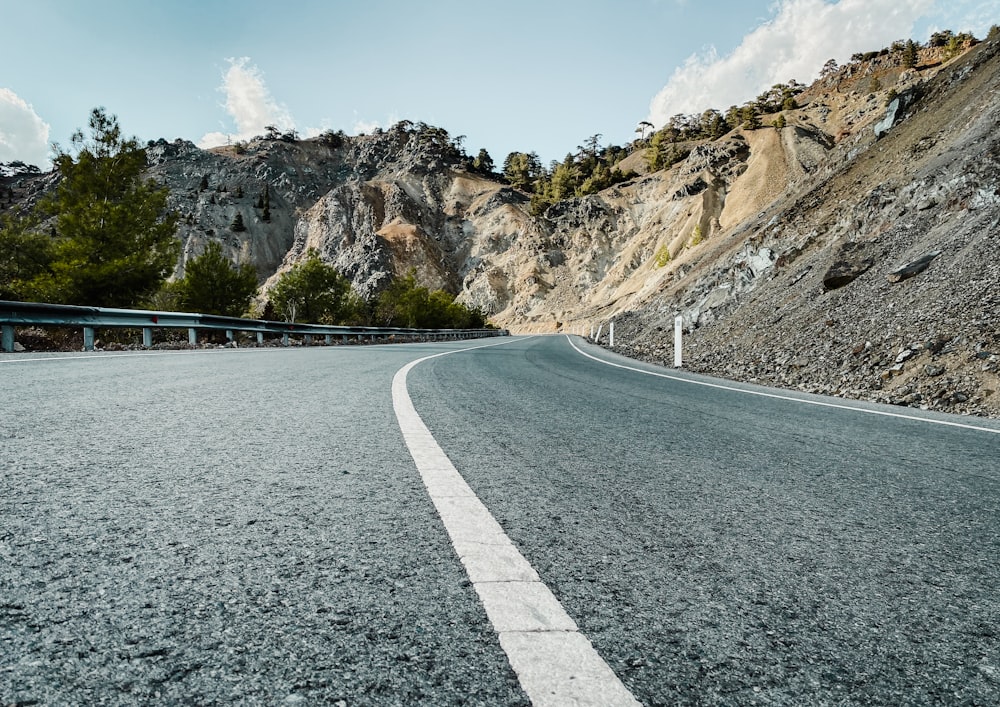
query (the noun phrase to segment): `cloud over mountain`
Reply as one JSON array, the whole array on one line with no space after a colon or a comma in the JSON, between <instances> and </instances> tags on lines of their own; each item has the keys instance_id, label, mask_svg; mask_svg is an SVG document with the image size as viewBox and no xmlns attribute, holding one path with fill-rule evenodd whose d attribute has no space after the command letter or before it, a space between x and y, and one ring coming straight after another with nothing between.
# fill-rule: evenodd
<instances>
[{"instance_id":1,"label":"cloud over mountain","mask_svg":"<svg viewBox=\"0 0 1000 707\"><path fill-rule=\"evenodd\" d=\"M42 167L48 164L50 126L35 113L33 107L8 88L0 88L0 162L20 161Z\"/></svg>"},{"instance_id":2,"label":"cloud over mountain","mask_svg":"<svg viewBox=\"0 0 1000 707\"><path fill-rule=\"evenodd\" d=\"M272 125L282 132L295 128L295 122L287 108L275 101L266 85L262 72L251 61L249 57L228 58L229 67L223 76L223 82L219 89L226 96L225 107L235 126L235 132L211 132L204 135L198 143L202 148L224 145L231 141L248 139L264 133L266 126Z\"/></svg>"},{"instance_id":3,"label":"cloud over mountain","mask_svg":"<svg viewBox=\"0 0 1000 707\"><path fill-rule=\"evenodd\" d=\"M842 0L832 3L821 0L778 0L773 18L746 35L740 45L723 57L712 46L700 54L690 56L684 64L676 69L664 88L652 99L648 119L659 128L673 115L699 113L709 108L723 110L754 98L772 85L794 79L807 83L812 82L827 59L846 60L855 52L880 48L896 40L910 37L916 23L934 8L934 0L913 0L905 4L894 0Z\"/></svg>"}]
</instances>

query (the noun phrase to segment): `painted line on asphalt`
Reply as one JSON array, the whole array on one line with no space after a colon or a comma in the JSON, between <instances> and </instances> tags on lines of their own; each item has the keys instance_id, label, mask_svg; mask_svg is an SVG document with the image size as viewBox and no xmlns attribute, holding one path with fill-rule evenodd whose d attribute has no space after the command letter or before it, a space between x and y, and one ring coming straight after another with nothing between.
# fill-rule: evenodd
<instances>
[{"instance_id":1,"label":"painted line on asphalt","mask_svg":"<svg viewBox=\"0 0 1000 707\"><path fill-rule=\"evenodd\" d=\"M875 415L902 419L996 434L1000 434L1000 429L986 427L951 421L887 411L870 409L841 403L835 403L796 397L791 395L746 389L729 385L691 379L665 373L647 370L613 362L591 355L578 347L567 334L566 339L572 348L585 357L609 366L674 381L739 393L817 406Z\"/></svg>"},{"instance_id":2,"label":"painted line on asphalt","mask_svg":"<svg viewBox=\"0 0 1000 707\"><path fill-rule=\"evenodd\" d=\"M441 356L511 343L522 339L443 352L415 360L399 370L392 380L392 395L395 412L407 446L458 555L482 603L521 686L535 707L620 707L634 707L640 704L596 651L555 597L452 464L416 411L407 389L407 375L416 365Z\"/></svg>"}]
</instances>

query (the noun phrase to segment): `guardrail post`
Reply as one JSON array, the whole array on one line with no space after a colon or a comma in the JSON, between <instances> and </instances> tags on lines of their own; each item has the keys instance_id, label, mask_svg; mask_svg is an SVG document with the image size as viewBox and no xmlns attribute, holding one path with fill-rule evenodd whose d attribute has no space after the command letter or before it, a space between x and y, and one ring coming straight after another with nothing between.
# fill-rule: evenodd
<instances>
[{"instance_id":1,"label":"guardrail post","mask_svg":"<svg viewBox=\"0 0 1000 707\"><path fill-rule=\"evenodd\" d=\"M152 328L148 327L144 327L142 330L143 344L142 342L143 347L148 349L152 347Z\"/></svg>"},{"instance_id":2,"label":"guardrail post","mask_svg":"<svg viewBox=\"0 0 1000 707\"><path fill-rule=\"evenodd\" d=\"M3 352L10 353L14 351L15 337L15 331L13 325L4 324L2 327L2 334L0 334L0 339L2 339L2 348Z\"/></svg>"},{"instance_id":3,"label":"guardrail post","mask_svg":"<svg viewBox=\"0 0 1000 707\"><path fill-rule=\"evenodd\" d=\"M84 349L86 351L93 351L95 342L95 329L92 327L83 327Z\"/></svg>"},{"instance_id":4,"label":"guardrail post","mask_svg":"<svg viewBox=\"0 0 1000 707\"><path fill-rule=\"evenodd\" d=\"M264 341L264 333L262 332L257 332L257 341L258 345L263 345Z\"/></svg>"},{"instance_id":5,"label":"guardrail post","mask_svg":"<svg viewBox=\"0 0 1000 707\"><path fill-rule=\"evenodd\" d=\"M325 336L325 341L326 345L331 345L332 343L332 335L328 334L326 335Z\"/></svg>"},{"instance_id":6,"label":"guardrail post","mask_svg":"<svg viewBox=\"0 0 1000 707\"><path fill-rule=\"evenodd\" d=\"M234 339L234 334L233 330L226 330L226 337L228 342L232 342Z\"/></svg>"},{"instance_id":7,"label":"guardrail post","mask_svg":"<svg viewBox=\"0 0 1000 707\"><path fill-rule=\"evenodd\" d=\"M194 328L188 328L188 341L190 345L197 345L197 330Z\"/></svg>"},{"instance_id":8,"label":"guardrail post","mask_svg":"<svg viewBox=\"0 0 1000 707\"><path fill-rule=\"evenodd\" d=\"M682 367L682 349L683 317L678 315L675 319L674 336L674 367L678 368Z\"/></svg>"},{"instance_id":9,"label":"guardrail post","mask_svg":"<svg viewBox=\"0 0 1000 707\"><path fill-rule=\"evenodd\" d=\"M288 345L289 347L289 334L287 333L283 333L282 336L282 345L287 347Z\"/></svg>"}]
</instances>

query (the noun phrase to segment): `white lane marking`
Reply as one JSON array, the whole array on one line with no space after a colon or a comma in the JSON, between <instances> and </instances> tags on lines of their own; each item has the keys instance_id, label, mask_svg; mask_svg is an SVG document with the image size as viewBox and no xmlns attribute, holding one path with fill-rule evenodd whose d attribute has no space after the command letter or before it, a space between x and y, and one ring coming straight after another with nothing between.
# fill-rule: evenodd
<instances>
[{"instance_id":1,"label":"white lane marking","mask_svg":"<svg viewBox=\"0 0 1000 707\"><path fill-rule=\"evenodd\" d=\"M394 376L392 390L394 409L406 443L440 517L494 628L523 689L535 707L634 707L640 704L596 651L555 597L458 472L438 444L416 411L408 392L406 382L409 371L420 363L440 356L510 343L499 343L448 351L418 359L401 368Z\"/></svg>"},{"instance_id":2,"label":"white lane marking","mask_svg":"<svg viewBox=\"0 0 1000 707\"><path fill-rule=\"evenodd\" d=\"M643 374L684 383L739 393L817 406L909 420L996 434L1000 434L1000 429L986 427L950 421L886 411L869 409L851 405L813 400L775 393L745 389L732 386L691 379L669 374L646 370L609 361L589 354L577 347L570 337L566 335L567 342L581 355L606 365Z\"/></svg>"}]
</instances>

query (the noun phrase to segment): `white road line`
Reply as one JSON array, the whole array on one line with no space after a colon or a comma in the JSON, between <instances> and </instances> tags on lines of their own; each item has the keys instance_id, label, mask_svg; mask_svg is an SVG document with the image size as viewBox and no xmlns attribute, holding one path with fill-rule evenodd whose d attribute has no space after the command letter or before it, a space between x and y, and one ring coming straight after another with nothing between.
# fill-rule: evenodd
<instances>
[{"instance_id":1,"label":"white road line","mask_svg":"<svg viewBox=\"0 0 1000 707\"><path fill-rule=\"evenodd\" d=\"M789 395L746 389L733 386L686 378L669 374L646 370L609 361L592 355L579 348L567 334L566 340L579 354L598 362L613 367L684 383L745 394L811 405L921 422L996 434L1000 434L1000 429L986 427L956 422L887 411L871 409L845 404L827 402L796 397Z\"/></svg>"},{"instance_id":2,"label":"white road line","mask_svg":"<svg viewBox=\"0 0 1000 707\"><path fill-rule=\"evenodd\" d=\"M510 343L516 340L449 351L421 358L406 365L395 374L392 384L392 396L397 419L407 445L454 546L482 603L524 691L536 707L633 707L640 704L596 651L561 605L458 472L438 444L414 408L406 383L408 372L420 363L440 356Z\"/></svg>"}]
</instances>

